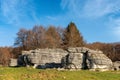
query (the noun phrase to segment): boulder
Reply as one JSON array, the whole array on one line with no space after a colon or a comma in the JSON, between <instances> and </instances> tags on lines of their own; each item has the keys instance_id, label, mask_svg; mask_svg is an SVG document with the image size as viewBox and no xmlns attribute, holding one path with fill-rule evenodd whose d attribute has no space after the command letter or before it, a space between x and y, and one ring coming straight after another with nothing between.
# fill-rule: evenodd
<instances>
[{"instance_id":1,"label":"boulder","mask_svg":"<svg viewBox=\"0 0 120 80\"><path fill-rule=\"evenodd\" d=\"M26 51L24 52L25 55L25 52L26 52L27 56L28 55L31 61L31 63L39 65L39 67L43 68L41 67L43 66L47 68L61 67L61 60L64 56L68 54L68 52L61 49L51 49L45 48L47 49L43 49L31 50L27 52Z\"/></svg>"},{"instance_id":2,"label":"boulder","mask_svg":"<svg viewBox=\"0 0 120 80\"><path fill-rule=\"evenodd\" d=\"M80 68L85 69L98 69L98 68L107 70L108 68L108 70L112 68L112 61L105 55L104 55L102 51L97 50L93 50L83 47L79 47L81 48L77 47L77 48L68 48L69 55L65 57L68 57L66 61L69 63L67 63L69 67L71 65L73 66L68 68L73 68L82 69Z\"/></svg>"},{"instance_id":3,"label":"boulder","mask_svg":"<svg viewBox=\"0 0 120 80\"><path fill-rule=\"evenodd\" d=\"M117 62L113 62L113 69L118 71L119 69L120 71L120 61L115 61Z\"/></svg>"},{"instance_id":4,"label":"boulder","mask_svg":"<svg viewBox=\"0 0 120 80\"><path fill-rule=\"evenodd\" d=\"M104 52L98 51L89 50L88 55L88 60L91 64L89 65L92 67L89 67L93 69L94 67L94 69L98 68L103 69L111 69L113 64L112 65L112 61L104 54L102 53Z\"/></svg>"},{"instance_id":5,"label":"boulder","mask_svg":"<svg viewBox=\"0 0 120 80\"><path fill-rule=\"evenodd\" d=\"M11 58L10 61L9 65L10 67L14 67L17 66L17 59L15 59Z\"/></svg>"},{"instance_id":6,"label":"boulder","mask_svg":"<svg viewBox=\"0 0 120 80\"><path fill-rule=\"evenodd\" d=\"M24 51L23 50L22 55L27 55L29 59L31 62L31 63L39 65L40 67L49 68L61 68L76 69L103 69L107 70L111 69L112 65L112 61L105 55L104 55L102 51L98 50L92 50L88 48L84 47L77 47L73 48L71 47L66 50L60 49L47 49L49 48L43 49L39 49L27 51Z\"/></svg>"}]
</instances>

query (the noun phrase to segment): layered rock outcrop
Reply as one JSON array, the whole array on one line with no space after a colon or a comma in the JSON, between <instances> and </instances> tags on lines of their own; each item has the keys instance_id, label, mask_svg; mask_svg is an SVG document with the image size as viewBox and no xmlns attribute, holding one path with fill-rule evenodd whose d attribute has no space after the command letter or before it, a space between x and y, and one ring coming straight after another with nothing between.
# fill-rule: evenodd
<instances>
[{"instance_id":1,"label":"layered rock outcrop","mask_svg":"<svg viewBox=\"0 0 120 80\"><path fill-rule=\"evenodd\" d=\"M120 70L120 61L115 61L117 62L113 62L113 66L114 70L118 70L116 71Z\"/></svg>"},{"instance_id":2,"label":"layered rock outcrop","mask_svg":"<svg viewBox=\"0 0 120 80\"><path fill-rule=\"evenodd\" d=\"M97 50L93 50L83 47L78 47L74 48L68 48L67 50L59 49L39 49L27 51L23 51L22 54L23 55L25 56L25 54L27 58L24 57L25 60L26 58L26 65L28 60L30 62L33 64L37 65L38 67L38 64L40 68L60 68L58 67L62 68L77 69L107 69L107 70L111 69L112 65L112 61L106 56L104 55L102 51Z\"/></svg>"},{"instance_id":3,"label":"layered rock outcrop","mask_svg":"<svg viewBox=\"0 0 120 80\"><path fill-rule=\"evenodd\" d=\"M89 69L101 69L108 70L112 68L112 61L105 55L104 55L102 51L97 50L93 50L83 47L79 48L81 47L77 48L68 48L69 56L68 61L72 67L72 68L76 68Z\"/></svg>"},{"instance_id":4,"label":"layered rock outcrop","mask_svg":"<svg viewBox=\"0 0 120 80\"><path fill-rule=\"evenodd\" d=\"M22 55L28 55L29 59L30 59L31 63L38 65L39 65L40 68L51 68L58 67L62 67L61 63L61 59L68 54L68 52L64 50L60 49L35 49L37 50L24 51L23 50Z\"/></svg>"}]
</instances>

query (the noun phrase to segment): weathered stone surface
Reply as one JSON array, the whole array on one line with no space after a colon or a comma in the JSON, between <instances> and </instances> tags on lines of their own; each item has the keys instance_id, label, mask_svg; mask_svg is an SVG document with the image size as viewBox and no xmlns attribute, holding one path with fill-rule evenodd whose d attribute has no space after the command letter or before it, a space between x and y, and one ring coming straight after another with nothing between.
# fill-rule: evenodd
<instances>
[{"instance_id":1,"label":"weathered stone surface","mask_svg":"<svg viewBox=\"0 0 120 80\"><path fill-rule=\"evenodd\" d=\"M23 51L23 55L24 54L28 55L31 61L31 63L37 64L38 65L42 65L39 67L43 67L45 64L45 66L50 68L55 67L59 67L61 63L61 59L68 54L68 52L64 50L60 49L37 49L37 50Z\"/></svg>"},{"instance_id":2,"label":"weathered stone surface","mask_svg":"<svg viewBox=\"0 0 120 80\"><path fill-rule=\"evenodd\" d=\"M68 48L68 52L69 51L71 56L69 57L71 60L71 62L70 63L75 65L77 68L81 68L85 69L89 68L87 69L95 69L99 68L104 69L111 69L112 65L112 61L106 56L104 55L102 51L97 50L93 50L83 47L78 48L80 47L76 48Z\"/></svg>"},{"instance_id":3,"label":"weathered stone surface","mask_svg":"<svg viewBox=\"0 0 120 80\"><path fill-rule=\"evenodd\" d=\"M113 63L113 66L114 70L120 70L120 61L117 61Z\"/></svg>"},{"instance_id":4,"label":"weathered stone surface","mask_svg":"<svg viewBox=\"0 0 120 80\"><path fill-rule=\"evenodd\" d=\"M112 61L106 56L104 55L102 51L96 50L92 50L88 48L82 47L78 47L74 48L68 48L67 50L59 49L39 49L27 51L23 51L22 54L23 55L28 55L29 60L30 58L31 63L35 64L40 65L40 67L48 68L52 68L56 67L54 68L62 67L66 68L79 69L99 69L97 68L104 69L110 69L112 65Z\"/></svg>"},{"instance_id":5,"label":"weathered stone surface","mask_svg":"<svg viewBox=\"0 0 120 80\"><path fill-rule=\"evenodd\" d=\"M11 58L10 61L9 67L10 66L12 67L17 66L17 59L15 59Z\"/></svg>"},{"instance_id":6,"label":"weathered stone surface","mask_svg":"<svg viewBox=\"0 0 120 80\"><path fill-rule=\"evenodd\" d=\"M91 64L91 68L98 68L107 69L111 69L112 67L112 61L100 51L96 51L90 50L88 54L88 61L91 62L90 66Z\"/></svg>"}]
</instances>

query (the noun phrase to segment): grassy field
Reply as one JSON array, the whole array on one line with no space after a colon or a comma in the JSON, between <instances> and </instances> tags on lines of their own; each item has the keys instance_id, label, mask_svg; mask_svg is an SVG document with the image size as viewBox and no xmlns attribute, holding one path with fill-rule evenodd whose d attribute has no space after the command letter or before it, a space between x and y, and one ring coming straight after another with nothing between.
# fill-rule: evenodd
<instances>
[{"instance_id":1,"label":"grassy field","mask_svg":"<svg viewBox=\"0 0 120 80\"><path fill-rule=\"evenodd\" d=\"M89 71L85 70L77 71L58 71L54 69L41 70L41 69L25 68L14 68L4 67L0 67L0 80L120 80L120 71L115 71L99 72Z\"/></svg>"}]
</instances>

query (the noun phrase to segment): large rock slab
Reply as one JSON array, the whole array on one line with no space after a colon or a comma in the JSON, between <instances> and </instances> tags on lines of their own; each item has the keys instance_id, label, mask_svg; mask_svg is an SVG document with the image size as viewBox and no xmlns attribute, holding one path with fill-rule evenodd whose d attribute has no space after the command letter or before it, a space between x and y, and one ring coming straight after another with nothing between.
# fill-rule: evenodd
<instances>
[{"instance_id":1,"label":"large rock slab","mask_svg":"<svg viewBox=\"0 0 120 80\"><path fill-rule=\"evenodd\" d=\"M38 49L36 50L31 50L27 52L25 51L23 51L23 55L24 54L28 55L31 61L31 63L32 63L43 66L45 65L45 66L50 68L55 67L61 67L60 63L61 65L61 59L68 54L68 52L62 49Z\"/></svg>"},{"instance_id":2,"label":"large rock slab","mask_svg":"<svg viewBox=\"0 0 120 80\"><path fill-rule=\"evenodd\" d=\"M39 49L27 51L23 51L22 54L23 55L27 55L31 62L32 63L38 65L40 65L40 67L49 68L54 68L54 67L56 68L61 67L65 68L78 69L99 69L97 68L104 69L111 69L112 65L112 61L105 55L104 55L102 51L96 50L92 50L88 48L84 47L77 47L73 48L68 48L67 50L59 49L47 49L49 48L43 49Z\"/></svg>"},{"instance_id":3,"label":"large rock slab","mask_svg":"<svg viewBox=\"0 0 120 80\"><path fill-rule=\"evenodd\" d=\"M68 61L71 61L69 63L73 64L77 67L75 68L89 69L99 69L97 68L104 69L111 69L112 67L112 61L105 55L104 55L102 51L96 50L92 50L88 48L82 47L79 47L75 48L68 48L69 56L70 54Z\"/></svg>"}]
</instances>

